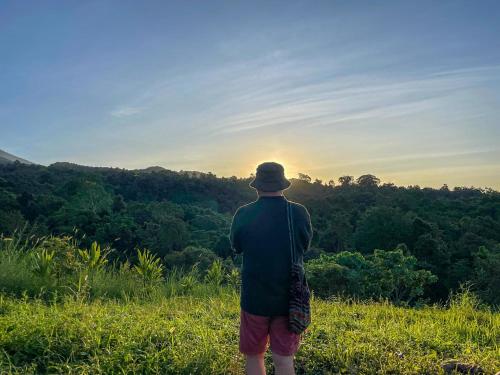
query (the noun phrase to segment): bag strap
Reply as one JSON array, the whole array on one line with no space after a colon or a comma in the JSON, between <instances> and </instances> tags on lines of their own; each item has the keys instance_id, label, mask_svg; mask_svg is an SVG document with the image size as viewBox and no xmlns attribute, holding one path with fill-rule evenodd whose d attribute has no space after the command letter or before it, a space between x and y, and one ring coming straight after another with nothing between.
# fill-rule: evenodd
<instances>
[{"instance_id":1,"label":"bag strap","mask_svg":"<svg viewBox=\"0 0 500 375\"><path fill-rule=\"evenodd\" d=\"M291 205L289 201L286 202L287 215L289 234L290 248L291 260L292 266L295 262L295 242L293 226L293 215Z\"/></svg>"}]
</instances>

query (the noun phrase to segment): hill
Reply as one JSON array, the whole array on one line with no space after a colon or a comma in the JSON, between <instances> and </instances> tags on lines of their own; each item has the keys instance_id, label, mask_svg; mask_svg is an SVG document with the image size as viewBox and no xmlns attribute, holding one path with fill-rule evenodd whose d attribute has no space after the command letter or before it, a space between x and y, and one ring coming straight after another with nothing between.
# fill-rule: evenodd
<instances>
[{"instance_id":1,"label":"hill","mask_svg":"<svg viewBox=\"0 0 500 375\"><path fill-rule=\"evenodd\" d=\"M13 155L6 152L2 150L0 150L0 164L12 163L18 161L19 163L28 164L34 164L31 162Z\"/></svg>"},{"instance_id":2,"label":"hill","mask_svg":"<svg viewBox=\"0 0 500 375\"><path fill-rule=\"evenodd\" d=\"M394 302L414 304L422 300L429 302L443 301L463 283L471 283L482 300L493 305L500 305L500 277L497 271L500 266L500 192L469 187L432 189L415 186L403 187L381 182L374 176L341 176L337 185L322 183L301 175L286 192L287 198L305 205L310 212L314 231L312 247L306 258L316 292L323 297L340 294L365 298L388 298ZM66 163L58 163L48 166L9 163L0 166L0 232L9 236L27 223L28 231L37 236L72 234L76 229L84 245L88 246L94 241L113 249L112 260L133 258L137 247L150 250L171 265L191 267L198 257L211 260L216 258L238 267L240 259L232 254L228 238L232 215L238 207L256 199L255 193L248 185L250 178L220 178L210 173L178 172L156 168L141 170L89 167ZM394 267L402 267L405 273L396 273Z\"/></svg>"}]
</instances>

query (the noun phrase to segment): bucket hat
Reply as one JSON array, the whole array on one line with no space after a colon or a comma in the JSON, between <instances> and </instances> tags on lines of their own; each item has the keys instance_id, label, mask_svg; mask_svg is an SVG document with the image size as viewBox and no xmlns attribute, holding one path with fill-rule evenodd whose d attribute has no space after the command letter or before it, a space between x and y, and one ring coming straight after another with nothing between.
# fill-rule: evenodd
<instances>
[{"instance_id":1,"label":"bucket hat","mask_svg":"<svg viewBox=\"0 0 500 375\"><path fill-rule=\"evenodd\" d=\"M257 167L256 174L255 178L249 184L251 187L261 191L268 192L272 192L287 189L291 184L291 182L285 178L283 165L275 162L266 162L261 164Z\"/></svg>"}]
</instances>

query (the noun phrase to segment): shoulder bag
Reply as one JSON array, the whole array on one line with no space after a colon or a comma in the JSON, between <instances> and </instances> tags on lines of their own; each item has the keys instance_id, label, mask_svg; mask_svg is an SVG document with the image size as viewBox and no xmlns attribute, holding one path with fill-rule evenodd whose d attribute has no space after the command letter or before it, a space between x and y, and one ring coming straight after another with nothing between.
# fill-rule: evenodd
<instances>
[{"instance_id":1,"label":"shoulder bag","mask_svg":"<svg viewBox=\"0 0 500 375\"><path fill-rule=\"evenodd\" d=\"M295 245L295 236L293 222L293 214L291 204L288 200L287 203L287 213L290 242L291 264L290 277L289 316L288 329L292 332L299 334L305 331L311 322L310 303L310 292L306 278L303 263L298 256Z\"/></svg>"}]
</instances>

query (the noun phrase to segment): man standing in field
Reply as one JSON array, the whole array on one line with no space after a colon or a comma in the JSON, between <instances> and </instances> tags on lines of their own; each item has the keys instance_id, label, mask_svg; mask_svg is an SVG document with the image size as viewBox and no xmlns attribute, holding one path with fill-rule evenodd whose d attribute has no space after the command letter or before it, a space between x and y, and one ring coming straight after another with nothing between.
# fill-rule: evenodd
<instances>
[{"instance_id":1,"label":"man standing in field","mask_svg":"<svg viewBox=\"0 0 500 375\"><path fill-rule=\"evenodd\" d=\"M291 255L291 241L287 213L287 201L282 192L292 184L285 177L283 168L279 163L267 162L258 166L256 176L249 185L257 190L258 200L238 208L233 218L230 235L232 247L234 252L243 254L240 327L240 339L239 348L246 358L246 370L248 375L265 375L264 356L269 339L276 375L294 375L293 357L299 347L300 335L288 330L288 319ZM304 251L309 249L312 236L310 216L306 208L298 203L290 202L290 209L292 213L295 244L295 250L301 262Z\"/></svg>"}]
</instances>

